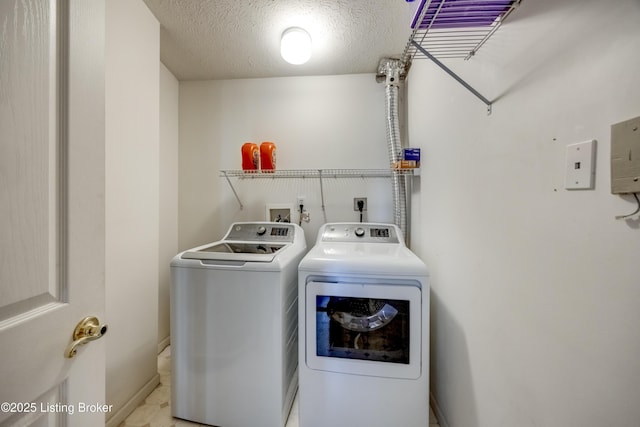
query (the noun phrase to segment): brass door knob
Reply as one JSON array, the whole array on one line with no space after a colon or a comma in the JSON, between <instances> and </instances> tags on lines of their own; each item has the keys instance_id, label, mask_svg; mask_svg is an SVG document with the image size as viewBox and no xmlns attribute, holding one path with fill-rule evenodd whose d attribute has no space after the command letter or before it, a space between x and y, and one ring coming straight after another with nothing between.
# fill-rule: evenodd
<instances>
[{"instance_id":1,"label":"brass door knob","mask_svg":"<svg viewBox=\"0 0 640 427\"><path fill-rule=\"evenodd\" d=\"M73 341L67 348L65 352L65 357L72 358L76 355L77 349L80 345L84 345L91 341L101 338L107 331L108 327L105 323L101 325L96 317L91 316L85 318L77 324L72 336Z\"/></svg>"}]
</instances>

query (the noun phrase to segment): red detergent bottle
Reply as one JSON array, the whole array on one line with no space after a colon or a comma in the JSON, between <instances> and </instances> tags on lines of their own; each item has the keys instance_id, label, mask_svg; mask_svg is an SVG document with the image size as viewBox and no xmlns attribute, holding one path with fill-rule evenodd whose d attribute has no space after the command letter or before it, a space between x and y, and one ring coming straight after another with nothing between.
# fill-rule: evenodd
<instances>
[{"instance_id":1,"label":"red detergent bottle","mask_svg":"<svg viewBox=\"0 0 640 427\"><path fill-rule=\"evenodd\" d=\"M242 155L242 169L245 171L255 171L259 169L259 150L257 144L250 142L246 142L242 147L241 151Z\"/></svg>"},{"instance_id":2,"label":"red detergent bottle","mask_svg":"<svg viewBox=\"0 0 640 427\"><path fill-rule=\"evenodd\" d=\"M276 145L272 142L262 142L260 146L260 154L261 170L265 172L273 172L276 168Z\"/></svg>"}]
</instances>

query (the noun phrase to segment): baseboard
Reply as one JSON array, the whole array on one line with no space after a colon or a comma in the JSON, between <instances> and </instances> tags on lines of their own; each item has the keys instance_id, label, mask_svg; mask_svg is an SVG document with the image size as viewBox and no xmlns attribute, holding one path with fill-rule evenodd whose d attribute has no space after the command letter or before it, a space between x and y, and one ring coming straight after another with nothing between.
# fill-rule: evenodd
<instances>
[{"instance_id":1,"label":"baseboard","mask_svg":"<svg viewBox=\"0 0 640 427\"><path fill-rule=\"evenodd\" d=\"M166 347L170 345L170 336L167 336L158 343L158 354L160 354Z\"/></svg>"},{"instance_id":2,"label":"baseboard","mask_svg":"<svg viewBox=\"0 0 640 427\"><path fill-rule=\"evenodd\" d=\"M439 405L436 399L432 393L430 392L429 397L430 395L430 401L431 409L433 410L434 414L438 420L440 427L449 427L449 425L441 410Z\"/></svg>"},{"instance_id":3,"label":"baseboard","mask_svg":"<svg viewBox=\"0 0 640 427\"><path fill-rule=\"evenodd\" d=\"M105 427L116 427L121 423L144 401L160 382L160 375L156 373L156 375L148 382L119 410L110 417L106 422Z\"/></svg>"}]
</instances>

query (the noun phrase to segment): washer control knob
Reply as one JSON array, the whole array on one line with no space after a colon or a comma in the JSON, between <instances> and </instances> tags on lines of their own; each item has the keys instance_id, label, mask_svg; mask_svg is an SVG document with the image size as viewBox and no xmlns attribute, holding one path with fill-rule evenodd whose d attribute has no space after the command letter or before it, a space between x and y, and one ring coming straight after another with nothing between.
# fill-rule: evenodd
<instances>
[{"instance_id":1,"label":"washer control knob","mask_svg":"<svg viewBox=\"0 0 640 427\"><path fill-rule=\"evenodd\" d=\"M363 237L365 234L365 230L361 227L359 227L355 229L355 235L358 237Z\"/></svg>"},{"instance_id":2,"label":"washer control knob","mask_svg":"<svg viewBox=\"0 0 640 427\"><path fill-rule=\"evenodd\" d=\"M259 226L257 229L257 234L261 236L265 234L266 232L266 227L262 226Z\"/></svg>"}]
</instances>

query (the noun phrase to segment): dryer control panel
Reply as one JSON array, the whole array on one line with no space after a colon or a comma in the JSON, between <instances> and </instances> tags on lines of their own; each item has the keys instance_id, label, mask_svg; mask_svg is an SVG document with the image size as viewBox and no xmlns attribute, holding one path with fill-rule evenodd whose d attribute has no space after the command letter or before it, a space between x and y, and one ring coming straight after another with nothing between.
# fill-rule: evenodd
<instances>
[{"instance_id":1,"label":"dryer control panel","mask_svg":"<svg viewBox=\"0 0 640 427\"><path fill-rule=\"evenodd\" d=\"M353 242L376 243L404 244L398 237L400 233L398 227L392 224L362 223L330 223L324 225L319 232L319 242Z\"/></svg>"}]
</instances>

